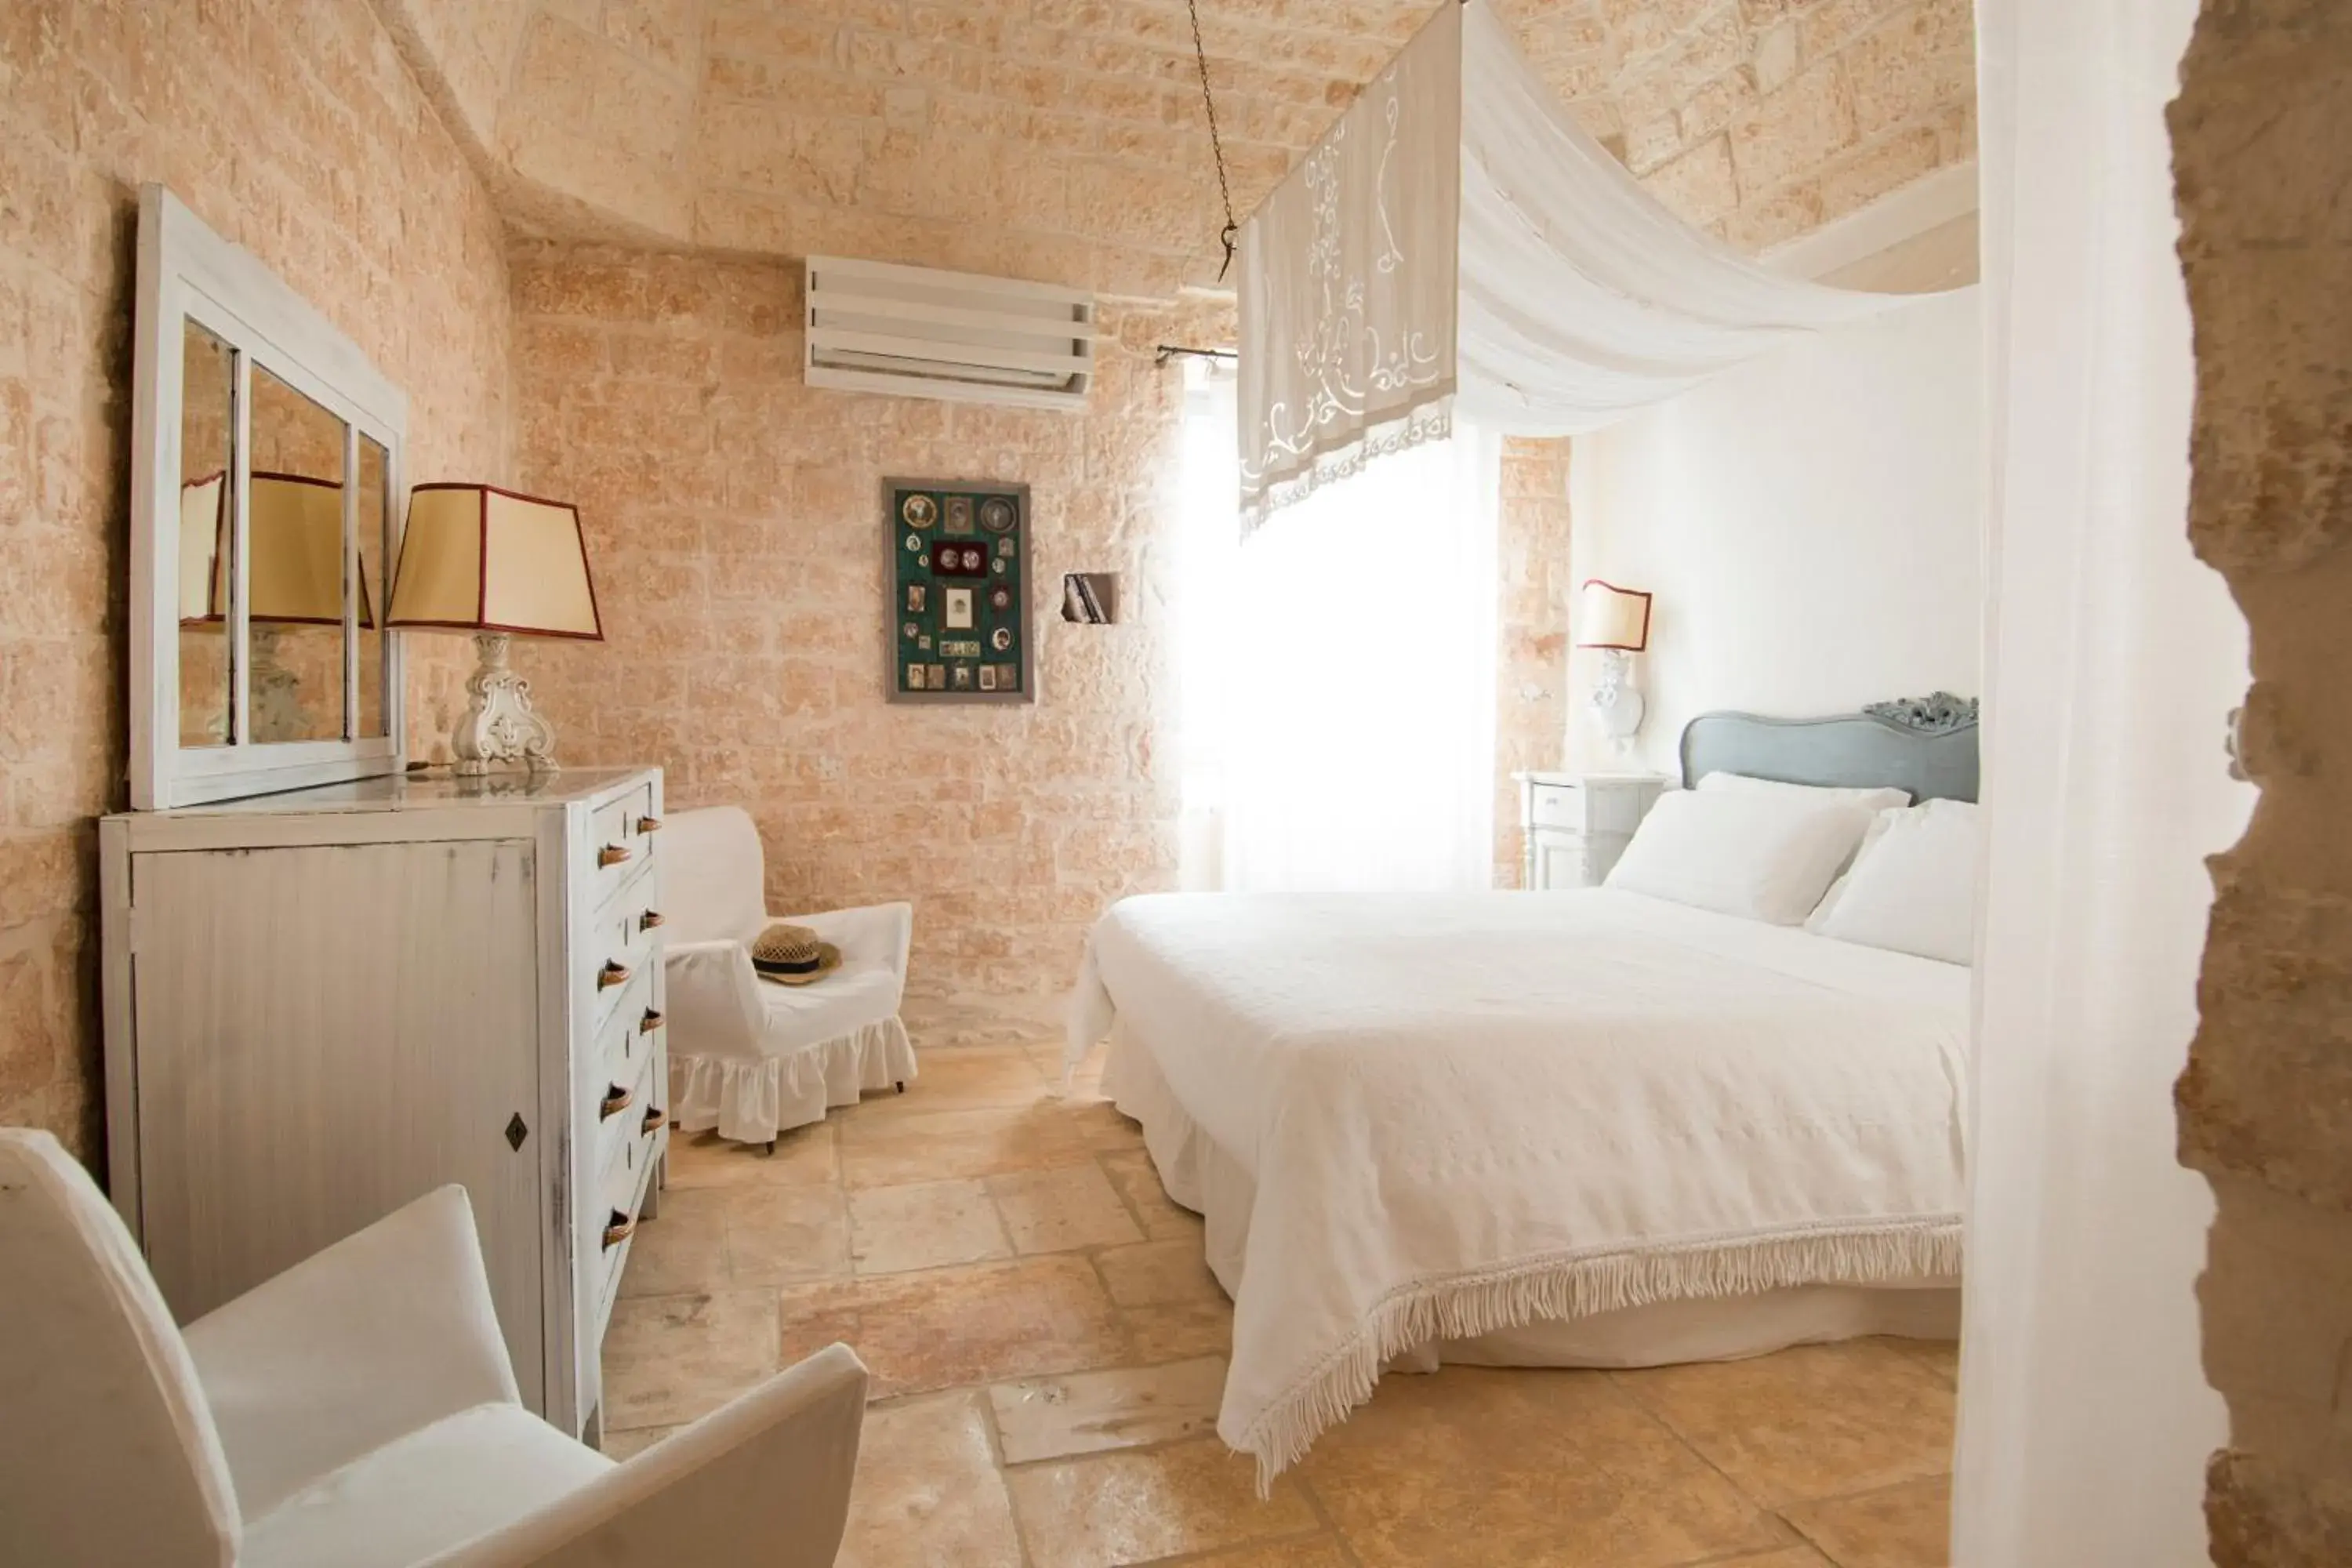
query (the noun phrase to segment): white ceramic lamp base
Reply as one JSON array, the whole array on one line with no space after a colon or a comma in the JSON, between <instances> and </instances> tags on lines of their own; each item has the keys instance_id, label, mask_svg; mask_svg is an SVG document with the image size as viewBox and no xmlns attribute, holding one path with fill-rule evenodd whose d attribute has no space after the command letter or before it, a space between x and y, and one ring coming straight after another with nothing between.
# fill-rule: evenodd
<instances>
[{"instance_id":1,"label":"white ceramic lamp base","mask_svg":"<svg viewBox=\"0 0 2352 1568\"><path fill-rule=\"evenodd\" d=\"M1603 649L1600 675L1587 700L1596 727L1609 745L1614 758L1628 758L1645 713L1645 700L1633 684L1632 654L1619 649Z\"/></svg>"},{"instance_id":2,"label":"white ceramic lamp base","mask_svg":"<svg viewBox=\"0 0 2352 1568\"><path fill-rule=\"evenodd\" d=\"M495 765L520 763L535 772L558 772L553 757L554 730L550 722L532 710L529 682L508 666L511 637L504 633L482 632L474 637L480 664L466 683L471 704L450 736L457 774L480 775Z\"/></svg>"}]
</instances>

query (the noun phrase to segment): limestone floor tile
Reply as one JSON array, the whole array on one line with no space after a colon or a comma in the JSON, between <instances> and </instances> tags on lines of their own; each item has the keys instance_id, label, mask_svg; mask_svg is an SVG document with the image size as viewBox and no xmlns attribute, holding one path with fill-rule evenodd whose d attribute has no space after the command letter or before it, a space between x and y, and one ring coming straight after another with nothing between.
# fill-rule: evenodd
<instances>
[{"instance_id":1,"label":"limestone floor tile","mask_svg":"<svg viewBox=\"0 0 2352 1568\"><path fill-rule=\"evenodd\" d=\"M1007 1488L991 1449L982 1400L974 1393L963 1392L870 1409L866 1415L849 1515L837 1568L1022 1568L1020 1549Z\"/></svg>"},{"instance_id":2,"label":"limestone floor tile","mask_svg":"<svg viewBox=\"0 0 2352 1568\"><path fill-rule=\"evenodd\" d=\"M1138 1243L1144 1240L1139 1227L1099 1166L1092 1162L1047 1170L1013 1173L991 1177L986 1185L1001 1214L1016 1251L1024 1254L1066 1251L1091 1247Z\"/></svg>"},{"instance_id":3,"label":"limestone floor tile","mask_svg":"<svg viewBox=\"0 0 2352 1568\"><path fill-rule=\"evenodd\" d=\"M1318 1535L1246 1546L1184 1559L1185 1568L1354 1568L1338 1537L1328 1534Z\"/></svg>"},{"instance_id":4,"label":"limestone floor tile","mask_svg":"<svg viewBox=\"0 0 2352 1568\"><path fill-rule=\"evenodd\" d=\"M1233 1308L1221 1297L1213 1300L1201 1300L1120 1310L1132 1342L1135 1364L1149 1364L1228 1352L1232 1344Z\"/></svg>"},{"instance_id":5,"label":"limestone floor tile","mask_svg":"<svg viewBox=\"0 0 2352 1568\"><path fill-rule=\"evenodd\" d=\"M1618 1382L1754 1500L1770 1508L1805 1499L1844 1496L1949 1471L1955 1398L1949 1380L1884 1341L1864 1340L1798 1348L1748 1361L1663 1367L1614 1374Z\"/></svg>"},{"instance_id":6,"label":"limestone floor tile","mask_svg":"<svg viewBox=\"0 0 2352 1568\"><path fill-rule=\"evenodd\" d=\"M761 1184L725 1192L723 1201L727 1229L728 1283L732 1284L785 1284L845 1276L851 1270L851 1243L848 1214L843 1193L835 1186L774 1186ZM667 1216L663 1217L648 1223L658 1226Z\"/></svg>"},{"instance_id":7,"label":"limestone floor tile","mask_svg":"<svg viewBox=\"0 0 2352 1568\"><path fill-rule=\"evenodd\" d=\"M964 1180L863 1189L848 1194L853 1262L857 1273L874 1275L911 1271L1010 1257L1013 1250L995 1207L982 1182Z\"/></svg>"},{"instance_id":8,"label":"limestone floor tile","mask_svg":"<svg viewBox=\"0 0 2352 1568\"><path fill-rule=\"evenodd\" d=\"M1073 1163L1089 1158L1090 1151L1075 1131L1059 1122L1049 1103L1023 1107L992 1107L940 1110L880 1119L845 1118L839 1129L844 1178L851 1188L898 1185L948 1179L968 1179Z\"/></svg>"},{"instance_id":9,"label":"limestone floor tile","mask_svg":"<svg viewBox=\"0 0 2352 1568\"><path fill-rule=\"evenodd\" d=\"M1087 1096L1098 1098L1098 1089L1108 1055L1108 1046L1097 1045L1087 1053L1068 1073L1071 1086ZM1058 1036L1032 1042L1025 1047L1037 1068L1057 1085L1063 1080L1066 1068L1066 1040Z\"/></svg>"},{"instance_id":10,"label":"limestone floor tile","mask_svg":"<svg viewBox=\"0 0 2352 1568\"><path fill-rule=\"evenodd\" d=\"M658 1216L643 1222L630 1253L619 1292L629 1297L664 1296L757 1285L778 1285L840 1276L849 1272L848 1224L842 1194L834 1186L748 1184L677 1188L667 1194Z\"/></svg>"},{"instance_id":11,"label":"limestone floor tile","mask_svg":"<svg viewBox=\"0 0 2352 1568\"><path fill-rule=\"evenodd\" d=\"M1893 1348L1922 1363L1939 1373L1957 1387L1958 1373L1959 1349L1957 1342L1890 1338L1885 1342Z\"/></svg>"},{"instance_id":12,"label":"limestone floor tile","mask_svg":"<svg viewBox=\"0 0 2352 1568\"><path fill-rule=\"evenodd\" d=\"M906 1092L868 1096L856 1108L861 1119L889 1120L899 1116L926 1114L946 1108L1022 1107L1051 1098L1051 1086L1026 1052L1017 1046L955 1047L919 1055L918 1077L909 1082Z\"/></svg>"},{"instance_id":13,"label":"limestone floor tile","mask_svg":"<svg viewBox=\"0 0 2352 1568\"><path fill-rule=\"evenodd\" d=\"M839 1178L833 1123L827 1121L781 1133L772 1156L765 1152L764 1145L737 1143L718 1138L716 1132L690 1133L674 1131L670 1145L668 1180L670 1189L753 1184L833 1184Z\"/></svg>"},{"instance_id":14,"label":"limestone floor tile","mask_svg":"<svg viewBox=\"0 0 2352 1568\"><path fill-rule=\"evenodd\" d=\"M1213 1435L1227 1364L1221 1356L1139 1369L1118 1369L996 1384L988 1392L1005 1462L1016 1464Z\"/></svg>"},{"instance_id":15,"label":"limestone floor tile","mask_svg":"<svg viewBox=\"0 0 2352 1568\"><path fill-rule=\"evenodd\" d=\"M691 1421L709 1412L779 1368L779 1321L776 1291L756 1289L616 1300L603 1348L604 1425L611 1431Z\"/></svg>"},{"instance_id":16,"label":"limestone floor tile","mask_svg":"<svg viewBox=\"0 0 2352 1568\"><path fill-rule=\"evenodd\" d=\"M1057 1053L1048 1054L1033 1054L1033 1060L1055 1087L1056 1094L1066 1102L1081 1106L1110 1103L1102 1087L1102 1073L1099 1064L1076 1070L1065 1079Z\"/></svg>"},{"instance_id":17,"label":"limestone floor tile","mask_svg":"<svg viewBox=\"0 0 2352 1568\"><path fill-rule=\"evenodd\" d=\"M1192 1302L1223 1302L1225 1299L1203 1256L1202 1244L1197 1237L1108 1248L1097 1254L1095 1260L1113 1300L1123 1308Z\"/></svg>"},{"instance_id":18,"label":"limestone floor tile","mask_svg":"<svg viewBox=\"0 0 2352 1568\"><path fill-rule=\"evenodd\" d=\"M1101 1154L1098 1162L1117 1190L1135 1212L1147 1236L1155 1239L1190 1238L1199 1245L1203 1226L1202 1217L1175 1203L1168 1196L1148 1152L1141 1150Z\"/></svg>"},{"instance_id":19,"label":"limestone floor tile","mask_svg":"<svg viewBox=\"0 0 2352 1568\"><path fill-rule=\"evenodd\" d=\"M709 1289L724 1284L728 1274L725 1200L733 1188L674 1186L664 1194L657 1218L644 1220L631 1247L617 1293L622 1297L669 1296Z\"/></svg>"},{"instance_id":20,"label":"limestone floor tile","mask_svg":"<svg viewBox=\"0 0 2352 1568\"><path fill-rule=\"evenodd\" d=\"M1033 1005L1024 1005L1023 999L1000 997L950 997L910 994L903 1000L900 1016L918 1047L919 1059L925 1051L973 1046L1053 1047L1063 1033L1052 1000L1041 998Z\"/></svg>"},{"instance_id":21,"label":"limestone floor tile","mask_svg":"<svg viewBox=\"0 0 2352 1568\"><path fill-rule=\"evenodd\" d=\"M1099 1153L1122 1153L1140 1151L1143 1147L1140 1125L1119 1111L1107 1100L1072 1097L1055 1102L1067 1126L1091 1149Z\"/></svg>"},{"instance_id":22,"label":"limestone floor tile","mask_svg":"<svg viewBox=\"0 0 2352 1568\"><path fill-rule=\"evenodd\" d=\"M1947 1477L1906 1483L1855 1497L1792 1505L1783 1510L1785 1517L1825 1552L1841 1568L1947 1568L1950 1523L1950 1482Z\"/></svg>"},{"instance_id":23,"label":"limestone floor tile","mask_svg":"<svg viewBox=\"0 0 2352 1568\"><path fill-rule=\"evenodd\" d=\"M1048 1256L918 1273L869 1277L785 1289L781 1296L782 1353L793 1361L838 1339L854 1346L873 1373L875 1398L1129 1363L1132 1341L1087 1259L1076 1256Z\"/></svg>"},{"instance_id":24,"label":"limestone floor tile","mask_svg":"<svg viewBox=\"0 0 2352 1568\"><path fill-rule=\"evenodd\" d=\"M1319 1523L1297 1486L1286 1478L1278 1479L1270 1499L1261 1502L1254 1494L1254 1464L1212 1438L1140 1451L1108 1454L1013 1468L1008 1472L1018 1525L1033 1563L1055 1568L1118 1568L1181 1554L1312 1532Z\"/></svg>"},{"instance_id":25,"label":"limestone floor tile","mask_svg":"<svg viewBox=\"0 0 2352 1568\"><path fill-rule=\"evenodd\" d=\"M1451 1368L1433 1375L1393 1375L1381 1380L1371 1401L1320 1437L1297 1471L1365 1568L1483 1568L1500 1563L1589 1563L1614 1568L1655 1568L1790 1544L1790 1530L1752 1504L1622 1392L1598 1373Z\"/></svg>"}]
</instances>

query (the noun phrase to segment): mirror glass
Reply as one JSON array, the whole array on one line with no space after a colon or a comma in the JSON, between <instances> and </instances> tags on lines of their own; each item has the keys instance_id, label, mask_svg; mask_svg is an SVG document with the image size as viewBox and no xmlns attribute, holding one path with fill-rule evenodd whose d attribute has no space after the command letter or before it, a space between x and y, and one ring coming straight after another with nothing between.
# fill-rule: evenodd
<instances>
[{"instance_id":1,"label":"mirror glass","mask_svg":"<svg viewBox=\"0 0 2352 1568\"><path fill-rule=\"evenodd\" d=\"M393 510L389 502L390 464L386 448L364 435L358 443L359 469L357 514L359 579L358 710L355 735L360 738L378 738L388 734L384 616L389 595L390 575L387 563L395 558L390 531Z\"/></svg>"},{"instance_id":2,"label":"mirror glass","mask_svg":"<svg viewBox=\"0 0 2352 1568\"><path fill-rule=\"evenodd\" d=\"M184 322L180 429L179 604L179 736L182 746L205 747L227 744L231 717L232 662L226 630L231 540L228 475L233 466L234 362L230 347L193 321Z\"/></svg>"},{"instance_id":3,"label":"mirror glass","mask_svg":"<svg viewBox=\"0 0 2352 1568\"><path fill-rule=\"evenodd\" d=\"M249 703L251 739L257 743L342 739L346 733L343 497L345 426L341 420L256 363L251 373L250 470L247 534L250 595Z\"/></svg>"}]
</instances>

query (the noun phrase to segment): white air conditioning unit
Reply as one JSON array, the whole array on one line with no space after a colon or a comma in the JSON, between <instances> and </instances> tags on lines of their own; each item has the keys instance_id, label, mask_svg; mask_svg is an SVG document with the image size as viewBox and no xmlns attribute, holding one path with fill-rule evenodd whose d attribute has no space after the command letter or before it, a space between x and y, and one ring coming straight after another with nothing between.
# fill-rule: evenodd
<instances>
[{"instance_id":1,"label":"white air conditioning unit","mask_svg":"<svg viewBox=\"0 0 2352 1568\"><path fill-rule=\"evenodd\" d=\"M812 386L1045 408L1082 408L1093 376L1096 307L1091 294L1056 286L892 264L811 256L805 263L805 380Z\"/></svg>"}]
</instances>

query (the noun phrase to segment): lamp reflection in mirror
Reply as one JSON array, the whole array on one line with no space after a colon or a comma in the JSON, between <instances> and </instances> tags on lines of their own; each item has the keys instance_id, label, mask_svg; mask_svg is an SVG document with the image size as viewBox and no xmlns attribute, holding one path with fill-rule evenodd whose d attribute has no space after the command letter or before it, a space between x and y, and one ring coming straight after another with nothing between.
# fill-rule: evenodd
<instances>
[{"instance_id":1,"label":"lamp reflection in mirror","mask_svg":"<svg viewBox=\"0 0 2352 1568\"><path fill-rule=\"evenodd\" d=\"M1628 754L1644 715L1645 701L1634 685L1633 656L1646 649L1653 596L1647 592L1622 588L1593 578L1581 584L1572 641L1575 647L1598 650L1601 658L1598 678L1587 699L1587 707L1600 732L1619 758Z\"/></svg>"},{"instance_id":2,"label":"lamp reflection in mirror","mask_svg":"<svg viewBox=\"0 0 2352 1568\"><path fill-rule=\"evenodd\" d=\"M302 735L305 729L301 678L283 661L274 628L295 626L343 626L343 493L337 481L255 469L250 475L247 538L252 565L247 584L251 652L248 728L253 741L264 742ZM182 487L180 605L182 626L226 629L231 594L227 475L217 472ZM374 629L372 602L362 567L357 597L357 623L363 629ZM215 724L215 740L227 741L226 714Z\"/></svg>"},{"instance_id":3,"label":"lamp reflection in mirror","mask_svg":"<svg viewBox=\"0 0 2352 1568\"><path fill-rule=\"evenodd\" d=\"M457 773L482 774L494 763L523 763L534 771L555 771L553 727L531 707L529 682L508 667L510 639L516 635L602 641L601 625L577 510L568 503L534 498L485 484L419 485L413 490L387 622L390 627L472 631L479 662L467 684L470 705L450 735Z\"/></svg>"}]
</instances>

